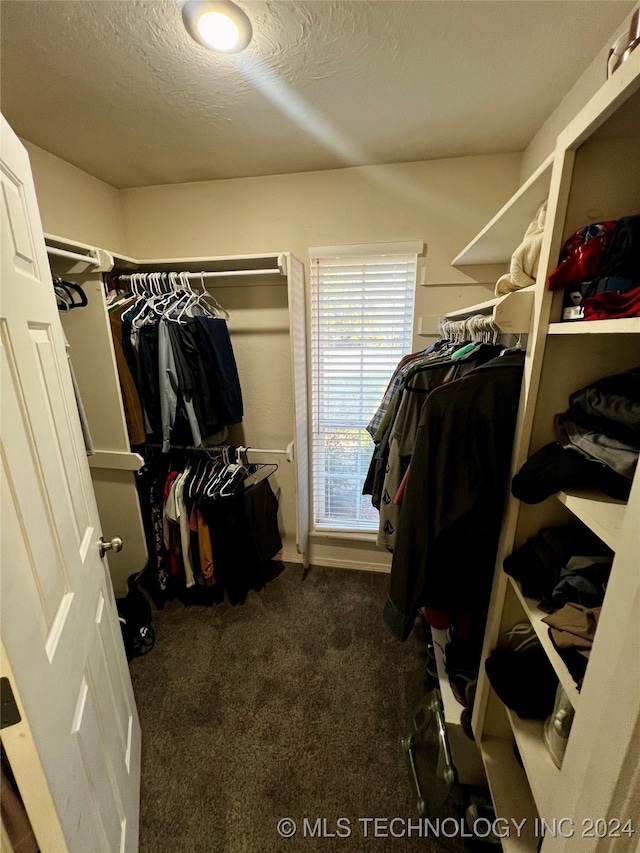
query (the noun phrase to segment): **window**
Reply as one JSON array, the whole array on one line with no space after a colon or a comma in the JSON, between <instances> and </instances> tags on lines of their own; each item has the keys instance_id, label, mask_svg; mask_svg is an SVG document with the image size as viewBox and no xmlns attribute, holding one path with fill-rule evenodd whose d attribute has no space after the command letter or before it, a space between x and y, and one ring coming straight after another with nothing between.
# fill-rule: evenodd
<instances>
[{"instance_id":1,"label":"window","mask_svg":"<svg viewBox=\"0 0 640 853\"><path fill-rule=\"evenodd\" d=\"M366 427L380 402L394 369L402 356L411 351L417 256L423 244L404 243L311 249L311 396L312 418L312 483L314 527L318 530L372 531L377 529L379 516L362 490L374 446Z\"/></svg>"}]
</instances>

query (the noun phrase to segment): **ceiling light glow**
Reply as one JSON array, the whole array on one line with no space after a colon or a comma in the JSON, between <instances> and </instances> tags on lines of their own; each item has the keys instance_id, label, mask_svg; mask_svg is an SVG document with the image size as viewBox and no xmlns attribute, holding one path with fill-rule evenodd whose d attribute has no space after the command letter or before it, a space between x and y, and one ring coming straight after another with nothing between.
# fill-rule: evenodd
<instances>
[{"instance_id":1,"label":"ceiling light glow","mask_svg":"<svg viewBox=\"0 0 640 853\"><path fill-rule=\"evenodd\" d=\"M188 0L183 5L183 21L188 32L196 41L205 47L224 53L235 53L239 52L247 47L252 37L252 28L249 19L245 13L230 0Z\"/></svg>"},{"instance_id":2,"label":"ceiling light glow","mask_svg":"<svg viewBox=\"0 0 640 853\"><path fill-rule=\"evenodd\" d=\"M232 50L239 38L239 32L237 27L233 21L225 15L218 12L207 12L199 18L197 24L198 30L203 39L215 49L226 51Z\"/></svg>"}]
</instances>

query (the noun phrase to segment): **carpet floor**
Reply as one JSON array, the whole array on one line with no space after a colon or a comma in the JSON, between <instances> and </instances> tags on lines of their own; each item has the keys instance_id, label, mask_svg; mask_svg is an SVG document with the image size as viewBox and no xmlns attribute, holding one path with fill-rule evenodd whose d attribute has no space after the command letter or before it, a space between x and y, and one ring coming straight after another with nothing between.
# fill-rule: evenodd
<instances>
[{"instance_id":1,"label":"carpet floor","mask_svg":"<svg viewBox=\"0 0 640 853\"><path fill-rule=\"evenodd\" d=\"M260 592L251 592L243 606L188 607L175 600L153 614L157 645L149 655L132 661L131 671L142 729L141 853L279 853L283 851L420 851L424 853L459 853L465 848L460 838L440 838L408 837L407 818L417 821L416 801L400 739L406 728L411 705L424 693L423 650L415 637L403 645L394 639L380 617L388 585L387 575L313 567L305 574L300 566L290 564ZM285 817L297 822L297 833L291 838L280 837L276 824ZM394 839L384 823L376 825L359 819L404 819L393 825ZM330 836L351 829L349 837Z\"/></svg>"}]
</instances>

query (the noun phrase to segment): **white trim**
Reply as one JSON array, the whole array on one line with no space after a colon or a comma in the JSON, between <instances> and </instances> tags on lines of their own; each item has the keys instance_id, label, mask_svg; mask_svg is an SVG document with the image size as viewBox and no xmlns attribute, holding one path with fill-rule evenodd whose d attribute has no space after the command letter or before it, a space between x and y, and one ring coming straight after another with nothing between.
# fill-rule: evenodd
<instances>
[{"instance_id":1,"label":"white trim","mask_svg":"<svg viewBox=\"0 0 640 853\"><path fill-rule=\"evenodd\" d=\"M309 256L311 260L323 258L358 257L370 255L423 254L425 250L425 242L415 241L413 242L402 242L371 244L357 244L337 246L313 247L309 249Z\"/></svg>"},{"instance_id":2,"label":"white trim","mask_svg":"<svg viewBox=\"0 0 640 853\"><path fill-rule=\"evenodd\" d=\"M335 568L348 570L367 571L378 573L390 574L390 566L362 561L317 556L310 559L310 566L313 568Z\"/></svg>"},{"instance_id":3,"label":"white trim","mask_svg":"<svg viewBox=\"0 0 640 853\"><path fill-rule=\"evenodd\" d=\"M320 542L334 540L340 540L357 541L370 544L376 546L377 530L366 531L364 530L356 530L352 528L343 530L333 527L330 529L323 529L315 528L309 533L313 541Z\"/></svg>"}]
</instances>

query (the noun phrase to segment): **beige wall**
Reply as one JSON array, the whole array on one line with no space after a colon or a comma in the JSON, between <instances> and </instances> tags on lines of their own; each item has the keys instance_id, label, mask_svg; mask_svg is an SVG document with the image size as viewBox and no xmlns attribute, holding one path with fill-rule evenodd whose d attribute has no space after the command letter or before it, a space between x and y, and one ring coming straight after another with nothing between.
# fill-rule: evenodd
<instances>
[{"instance_id":1,"label":"beige wall","mask_svg":"<svg viewBox=\"0 0 640 853\"><path fill-rule=\"evenodd\" d=\"M290 251L307 264L309 246L417 240L427 243L427 257L421 261L420 277L427 285L417 287L416 316L436 317L453 308L490 298L487 290L449 265L451 260L513 193L518 183L521 156L515 154L465 158L286 175L121 190L121 212L130 256L140 258L221 255ZM230 328L245 396L244 442L260 447L284 447L292 437L293 406L289 367L288 323L285 287L216 288L216 295L231 314ZM387 567L390 555L359 539L348 540L317 535L312 538L312 562L353 567ZM296 559L294 538L295 516L293 473L283 462L272 481L281 491L281 514L284 531L284 559ZM415 346L425 345L424 339L415 338Z\"/></svg>"},{"instance_id":2,"label":"beige wall","mask_svg":"<svg viewBox=\"0 0 640 853\"><path fill-rule=\"evenodd\" d=\"M28 152L34 177L41 218L45 232L108 249L125 253L126 247L120 214L119 195L116 189L50 153L22 139Z\"/></svg>"},{"instance_id":3,"label":"beige wall","mask_svg":"<svg viewBox=\"0 0 640 853\"><path fill-rule=\"evenodd\" d=\"M620 34L628 31L631 15L629 14L611 36L573 86L566 94L558 106L548 118L523 152L520 181L522 184L554 149L557 136L577 114L607 79L606 69L609 47Z\"/></svg>"},{"instance_id":4,"label":"beige wall","mask_svg":"<svg viewBox=\"0 0 640 853\"><path fill-rule=\"evenodd\" d=\"M34 145L25 142L30 155L45 231L137 257L177 257L291 251L308 265L309 246L413 240L424 240L428 255L420 261L419 280L427 285L417 287L416 318L440 316L453 308L488 298L487 289L450 266L450 261L513 192L518 182L520 159L518 154L475 157L309 173L133 189L118 191ZM231 314L230 327L246 400L243 428L235 430L230 439L260 447L284 447L293 437L293 405L290 375L286 288L282 285L218 288L215 293ZM357 539L348 542L326 537L313 537L312 556L317 563L386 568L389 555ZM285 559L296 560L293 467L283 462L271 481L280 493ZM425 346L425 339L415 336L414 347Z\"/></svg>"},{"instance_id":5,"label":"beige wall","mask_svg":"<svg viewBox=\"0 0 640 853\"><path fill-rule=\"evenodd\" d=\"M451 260L513 193L518 184L521 157L516 153L294 174L130 189L121 191L121 211L130 255L138 258L291 251L308 266L308 247L394 241L423 240L427 248L426 258L420 260L419 281L416 298L416 331L419 317L437 318L447 311L488 298L486 288L478 288L474 279L450 266ZM420 338L414 337L414 346L420 345Z\"/></svg>"}]
</instances>

